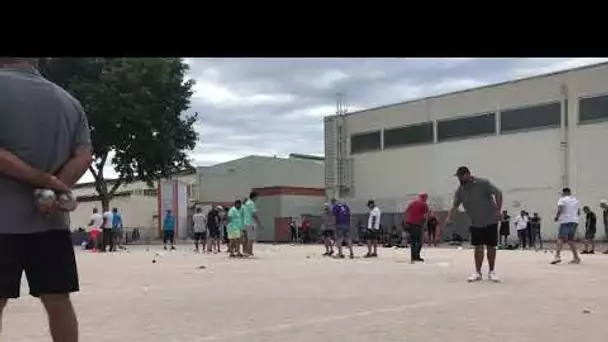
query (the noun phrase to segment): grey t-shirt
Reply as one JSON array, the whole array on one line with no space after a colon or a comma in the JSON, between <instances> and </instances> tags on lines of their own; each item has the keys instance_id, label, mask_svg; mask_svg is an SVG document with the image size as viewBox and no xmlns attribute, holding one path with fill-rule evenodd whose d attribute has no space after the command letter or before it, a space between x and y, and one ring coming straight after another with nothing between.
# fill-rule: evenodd
<instances>
[{"instance_id":1,"label":"grey t-shirt","mask_svg":"<svg viewBox=\"0 0 608 342\"><path fill-rule=\"evenodd\" d=\"M55 175L78 147L91 145L90 131L85 113L80 103L63 89L44 78L33 68L22 68L16 69L0 68L0 147L11 152L31 166L42 171ZM32 187L0 174L0 215L3 219L0 225L0 233L19 234L69 229L69 216L65 213L58 213L49 217L41 215L34 199Z\"/></svg>"},{"instance_id":2,"label":"grey t-shirt","mask_svg":"<svg viewBox=\"0 0 608 342\"><path fill-rule=\"evenodd\" d=\"M471 182L459 186L455 193L453 205L457 208L461 203L471 220L472 227L485 227L494 224L498 222L497 211L495 207L494 196L501 196L501 191L486 179L474 177Z\"/></svg>"}]
</instances>

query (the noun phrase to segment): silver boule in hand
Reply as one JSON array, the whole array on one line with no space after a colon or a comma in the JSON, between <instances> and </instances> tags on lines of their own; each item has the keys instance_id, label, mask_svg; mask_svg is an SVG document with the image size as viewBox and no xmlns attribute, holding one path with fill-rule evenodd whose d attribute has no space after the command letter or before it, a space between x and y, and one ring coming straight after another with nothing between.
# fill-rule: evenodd
<instances>
[{"instance_id":1,"label":"silver boule in hand","mask_svg":"<svg viewBox=\"0 0 608 342\"><path fill-rule=\"evenodd\" d=\"M58 202L59 200L59 206L62 210L66 211L71 212L75 210L78 204L73 195L70 191L69 193L62 193L59 197Z\"/></svg>"},{"instance_id":2,"label":"silver boule in hand","mask_svg":"<svg viewBox=\"0 0 608 342\"><path fill-rule=\"evenodd\" d=\"M51 205L56 201L57 197L54 191L49 189L36 189L34 193L36 199L38 204L43 206L47 206Z\"/></svg>"}]
</instances>

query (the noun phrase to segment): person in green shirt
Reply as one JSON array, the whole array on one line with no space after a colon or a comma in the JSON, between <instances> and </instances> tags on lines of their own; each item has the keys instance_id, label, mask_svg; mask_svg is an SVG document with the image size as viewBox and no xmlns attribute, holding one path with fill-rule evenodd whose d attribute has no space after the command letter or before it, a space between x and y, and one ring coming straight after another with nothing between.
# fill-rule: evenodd
<instances>
[{"instance_id":1,"label":"person in green shirt","mask_svg":"<svg viewBox=\"0 0 608 342\"><path fill-rule=\"evenodd\" d=\"M258 198L258 194L253 190L250 194L249 199L245 200L243 207L244 220L243 243L243 250L244 254L249 256L253 256L253 244L255 240L256 236L256 228L260 226L259 219L257 215L257 208L255 202Z\"/></svg>"},{"instance_id":2,"label":"person in green shirt","mask_svg":"<svg viewBox=\"0 0 608 342\"><path fill-rule=\"evenodd\" d=\"M243 255L240 251L241 234L243 230L243 211L242 204L241 200L237 199L234 203L234 205L228 212L227 216L228 220L227 231L229 242L229 249L230 257L242 257Z\"/></svg>"}]
</instances>

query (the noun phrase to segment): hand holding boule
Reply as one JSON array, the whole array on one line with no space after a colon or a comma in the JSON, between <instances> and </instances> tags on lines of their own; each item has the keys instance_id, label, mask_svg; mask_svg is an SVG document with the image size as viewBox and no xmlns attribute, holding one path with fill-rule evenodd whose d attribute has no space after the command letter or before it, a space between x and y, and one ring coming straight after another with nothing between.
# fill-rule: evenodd
<instances>
[{"instance_id":1,"label":"hand holding boule","mask_svg":"<svg viewBox=\"0 0 608 342\"><path fill-rule=\"evenodd\" d=\"M75 210L78 204L73 195L71 191L69 192L63 193L58 197L59 207L63 210L69 212L71 212Z\"/></svg>"},{"instance_id":2,"label":"hand holding boule","mask_svg":"<svg viewBox=\"0 0 608 342\"><path fill-rule=\"evenodd\" d=\"M34 192L34 196L36 200L39 209L44 215L48 215L58 210L58 206L57 197L54 191L50 189L36 189Z\"/></svg>"}]
</instances>

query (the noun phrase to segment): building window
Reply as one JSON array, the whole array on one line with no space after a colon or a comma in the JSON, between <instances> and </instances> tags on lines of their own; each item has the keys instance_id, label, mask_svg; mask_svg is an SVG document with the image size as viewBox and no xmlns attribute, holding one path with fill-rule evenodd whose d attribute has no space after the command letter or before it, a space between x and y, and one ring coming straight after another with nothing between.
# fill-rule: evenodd
<instances>
[{"instance_id":1,"label":"building window","mask_svg":"<svg viewBox=\"0 0 608 342\"><path fill-rule=\"evenodd\" d=\"M579 99L579 122L590 122L608 120L608 95L599 95L601 96L588 97Z\"/></svg>"},{"instance_id":2,"label":"building window","mask_svg":"<svg viewBox=\"0 0 608 342\"><path fill-rule=\"evenodd\" d=\"M197 198L198 192L198 188L196 184L191 184L187 185L187 197L190 198Z\"/></svg>"},{"instance_id":3,"label":"building window","mask_svg":"<svg viewBox=\"0 0 608 342\"><path fill-rule=\"evenodd\" d=\"M381 148L381 135L380 131L374 131L376 132L358 133L352 134L350 139L351 151L352 154L366 152L375 151L379 151Z\"/></svg>"},{"instance_id":4,"label":"building window","mask_svg":"<svg viewBox=\"0 0 608 342\"><path fill-rule=\"evenodd\" d=\"M424 122L426 123L417 124L404 127L393 128L384 130L384 148L398 147L412 145L429 143L433 143L433 122Z\"/></svg>"},{"instance_id":5,"label":"building window","mask_svg":"<svg viewBox=\"0 0 608 342\"><path fill-rule=\"evenodd\" d=\"M143 193L144 196L155 197L157 196L157 189L145 189L144 188Z\"/></svg>"},{"instance_id":6,"label":"building window","mask_svg":"<svg viewBox=\"0 0 608 342\"><path fill-rule=\"evenodd\" d=\"M532 106L514 109L509 109L501 111L501 132L513 132L531 129L548 128L555 128L559 127L561 120L561 104L558 102Z\"/></svg>"},{"instance_id":7,"label":"building window","mask_svg":"<svg viewBox=\"0 0 608 342\"><path fill-rule=\"evenodd\" d=\"M487 113L489 114L484 114L459 118L437 121L438 141L454 140L467 138L471 137L493 135L496 133L495 117L495 113Z\"/></svg>"}]
</instances>

